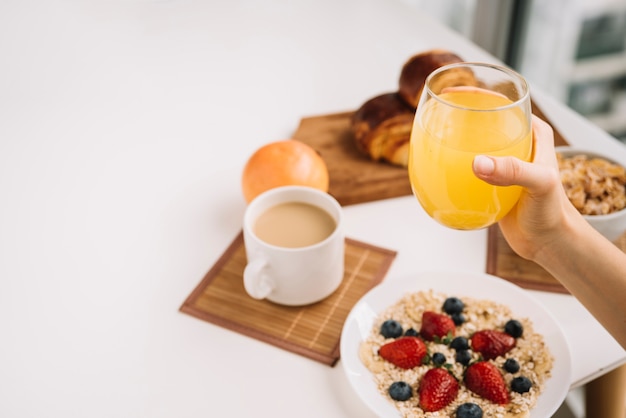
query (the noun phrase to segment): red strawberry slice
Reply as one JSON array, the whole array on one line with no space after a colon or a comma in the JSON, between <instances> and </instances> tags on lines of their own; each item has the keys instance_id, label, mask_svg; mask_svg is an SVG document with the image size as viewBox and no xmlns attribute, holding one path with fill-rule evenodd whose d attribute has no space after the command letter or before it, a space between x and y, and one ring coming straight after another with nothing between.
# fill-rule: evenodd
<instances>
[{"instance_id":1,"label":"red strawberry slice","mask_svg":"<svg viewBox=\"0 0 626 418\"><path fill-rule=\"evenodd\" d=\"M381 346L378 352L380 356L398 367L405 369L411 369L422 364L422 360L427 353L426 346L422 340L413 336L405 336Z\"/></svg>"},{"instance_id":2,"label":"red strawberry slice","mask_svg":"<svg viewBox=\"0 0 626 418\"><path fill-rule=\"evenodd\" d=\"M471 344L472 350L481 353L485 360L489 360L505 354L511 350L515 345L516 341L514 337L504 332L493 330L482 330L482 331L475 332L471 338Z\"/></svg>"},{"instance_id":3,"label":"red strawberry slice","mask_svg":"<svg viewBox=\"0 0 626 418\"><path fill-rule=\"evenodd\" d=\"M440 339L449 335L454 336L455 330L455 326L454 322L450 316L430 311L425 311L422 316L422 322L419 334L423 337L422 338L428 341L433 341L436 337Z\"/></svg>"},{"instance_id":4,"label":"red strawberry slice","mask_svg":"<svg viewBox=\"0 0 626 418\"><path fill-rule=\"evenodd\" d=\"M491 363L483 361L471 364L466 370L464 377L464 383L469 390L482 397L496 404L507 404L509 401L509 393L503 377L497 367Z\"/></svg>"},{"instance_id":5,"label":"red strawberry slice","mask_svg":"<svg viewBox=\"0 0 626 418\"><path fill-rule=\"evenodd\" d=\"M429 412L437 411L447 406L457 397L459 386L457 381L446 369L440 368L429 369L423 377L420 383L419 390L419 402L420 406L424 411Z\"/></svg>"}]
</instances>

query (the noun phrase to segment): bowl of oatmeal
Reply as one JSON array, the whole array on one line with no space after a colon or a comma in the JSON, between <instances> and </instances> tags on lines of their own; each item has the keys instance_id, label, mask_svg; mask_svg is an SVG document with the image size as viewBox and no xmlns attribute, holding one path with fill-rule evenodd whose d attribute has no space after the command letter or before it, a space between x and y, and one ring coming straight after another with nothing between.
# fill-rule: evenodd
<instances>
[{"instance_id":1,"label":"bowl of oatmeal","mask_svg":"<svg viewBox=\"0 0 626 418\"><path fill-rule=\"evenodd\" d=\"M359 398L378 416L391 417L457 417L458 409L465 404L473 404L482 409L484 416L537 418L551 416L563 402L571 384L571 359L568 345L558 324L547 310L526 291L507 281L491 275L479 273L441 272L422 272L404 277L389 277L362 297L352 309L344 325L340 345L341 363L350 384ZM404 335L416 331L417 338L423 338L427 353L418 365L411 365L408 369L392 364L381 353L382 346L407 337L396 335L381 335L382 324L389 320L398 321ZM444 338L425 339L421 322L425 311L443 313L443 305L449 297L459 298L464 303L462 324L456 326L455 333ZM464 377L472 364L490 362L502 377L508 396L505 402L493 402L471 391ZM424 410L421 391L426 375L434 368L445 369L458 383L457 393L446 405L435 411ZM512 318L523 324L523 333L517 336L515 345L505 354L490 357L475 352L473 336L486 329L503 330ZM470 342L470 358L458 365L454 352L459 350L452 341L455 337L466 337ZM390 391L392 386L398 389L400 381L409 394L399 401ZM531 382L529 390L515 391L513 381L525 378ZM505 364L510 359L515 359L519 366L517 370L507 372ZM435 365L437 357L444 357L439 365Z\"/></svg>"},{"instance_id":2,"label":"bowl of oatmeal","mask_svg":"<svg viewBox=\"0 0 626 418\"><path fill-rule=\"evenodd\" d=\"M626 230L626 167L609 156L587 150L570 147L557 147L556 150L562 184L570 201L593 227L611 241L618 239Z\"/></svg>"}]
</instances>

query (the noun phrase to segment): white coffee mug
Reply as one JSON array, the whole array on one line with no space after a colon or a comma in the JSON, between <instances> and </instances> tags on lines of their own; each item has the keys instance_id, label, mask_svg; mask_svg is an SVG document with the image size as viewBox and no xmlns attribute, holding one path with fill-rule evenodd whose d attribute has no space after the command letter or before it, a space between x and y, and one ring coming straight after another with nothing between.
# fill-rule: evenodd
<instances>
[{"instance_id":1,"label":"white coffee mug","mask_svg":"<svg viewBox=\"0 0 626 418\"><path fill-rule=\"evenodd\" d=\"M243 232L247 261L243 276L245 289L250 296L256 299L265 299L279 304L297 306L317 302L331 295L340 286L344 273L344 255L345 239L342 222L342 209L338 202L328 193L307 186L283 186L266 191L250 202L244 215ZM260 218L271 210L294 208L293 203L302 208L309 205L322 210L333 219L334 225L329 235L319 241L309 245L290 247L283 244L269 243L268 237L264 236L265 240L258 237L261 231ZM315 222L305 221L296 216L296 212L283 213L275 217L270 231L284 229L288 218L292 222L285 232L295 238L302 238ZM314 227L313 232L321 228Z\"/></svg>"}]
</instances>

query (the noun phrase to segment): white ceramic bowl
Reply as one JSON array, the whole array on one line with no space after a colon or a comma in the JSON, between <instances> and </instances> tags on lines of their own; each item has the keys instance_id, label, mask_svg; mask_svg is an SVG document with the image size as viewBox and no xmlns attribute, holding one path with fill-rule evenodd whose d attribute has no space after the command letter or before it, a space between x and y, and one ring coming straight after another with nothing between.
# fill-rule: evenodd
<instances>
[{"instance_id":1,"label":"white ceramic bowl","mask_svg":"<svg viewBox=\"0 0 626 418\"><path fill-rule=\"evenodd\" d=\"M626 230L626 208L619 211L604 215L583 215L586 220L598 231L611 241L617 240ZM606 155L593 151L566 146L556 147L556 152L561 154L564 157L570 157L583 154L591 158L597 157L608 161L614 164L623 165L622 163L618 162Z\"/></svg>"}]
</instances>

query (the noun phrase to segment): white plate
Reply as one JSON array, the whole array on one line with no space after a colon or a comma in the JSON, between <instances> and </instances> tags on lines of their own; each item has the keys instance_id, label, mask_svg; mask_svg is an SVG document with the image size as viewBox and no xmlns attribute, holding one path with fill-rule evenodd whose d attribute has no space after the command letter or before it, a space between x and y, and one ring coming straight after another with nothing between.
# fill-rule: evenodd
<instances>
[{"instance_id":1,"label":"white plate","mask_svg":"<svg viewBox=\"0 0 626 418\"><path fill-rule=\"evenodd\" d=\"M531 418L544 418L550 416L559 408L566 396L570 387L571 373L571 358L569 348L562 332L552 315L536 300L527 292L514 284L494 276L486 274L461 272L425 272L402 278L389 278L363 296L352 309L343 327L340 346L341 363L353 388L365 404L380 417L399 417L399 412L388 400L379 393L370 372L360 361L358 353L359 345L370 333L375 319L379 313L399 300L405 293L431 289L449 295L489 300L509 306L516 316L529 318L533 323L535 331L543 335L546 343L554 357L552 375L547 381L544 389L531 413Z\"/></svg>"}]
</instances>

